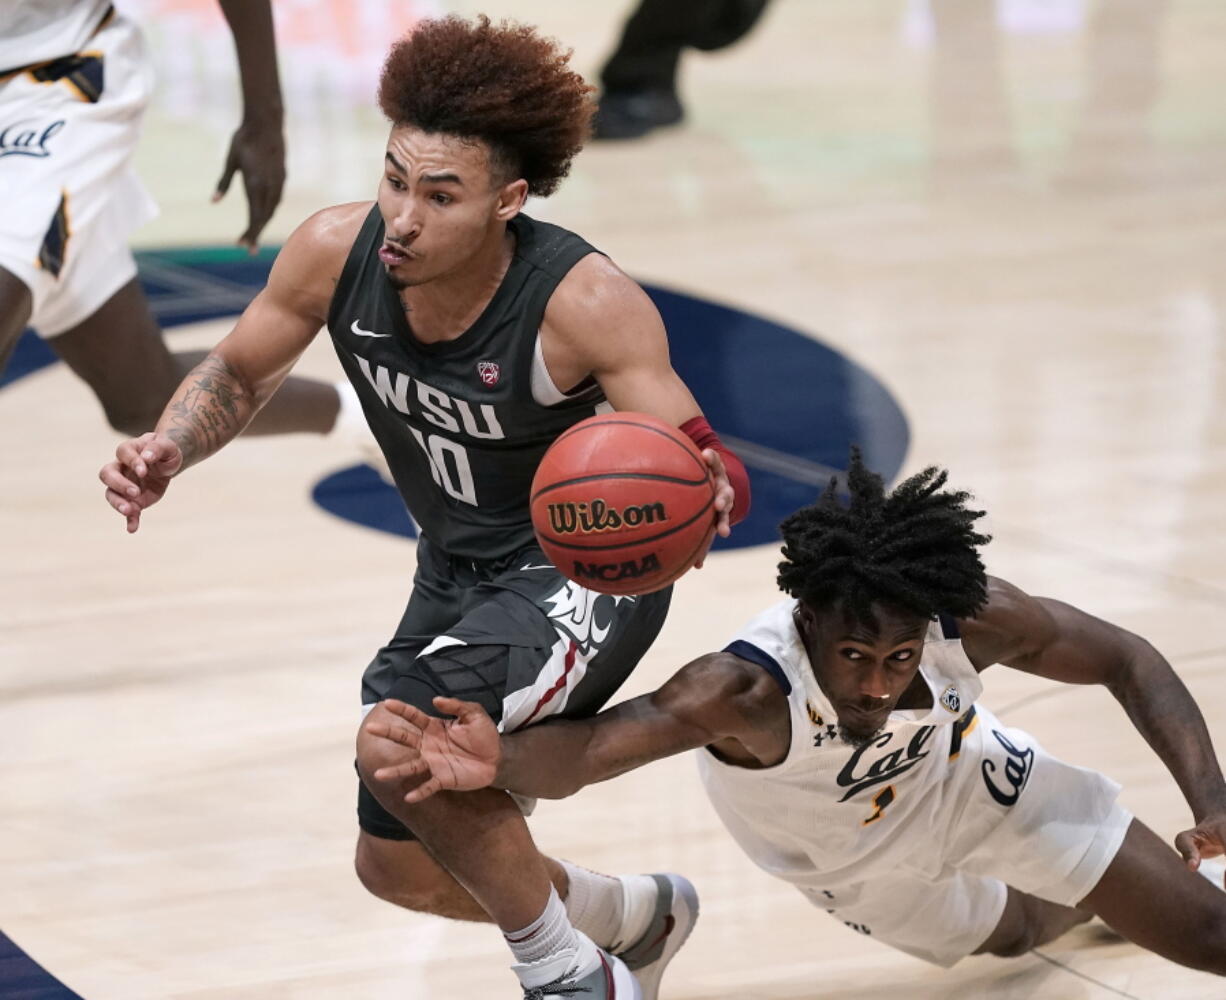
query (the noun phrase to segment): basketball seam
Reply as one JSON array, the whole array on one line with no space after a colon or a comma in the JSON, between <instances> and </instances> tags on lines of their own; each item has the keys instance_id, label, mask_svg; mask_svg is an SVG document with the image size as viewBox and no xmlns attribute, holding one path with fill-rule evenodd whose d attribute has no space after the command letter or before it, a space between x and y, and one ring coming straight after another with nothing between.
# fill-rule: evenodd
<instances>
[{"instance_id":1,"label":"basketball seam","mask_svg":"<svg viewBox=\"0 0 1226 1000\"><path fill-rule=\"evenodd\" d=\"M659 589L676 582L682 576L690 570L694 568L694 561L703 546L712 543L715 530L714 525L709 531L695 547L682 565L684 566L670 579L664 583L659 585Z\"/></svg>"},{"instance_id":2,"label":"basketball seam","mask_svg":"<svg viewBox=\"0 0 1226 1000\"><path fill-rule=\"evenodd\" d=\"M693 452L680 440L669 433L647 424L630 420L620 420L606 419L597 424L588 424L584 421L570 428L557 437L552 444L551 448L572 435L606 426L633 426L649 431L663 437L679 447L693 460L694 460L706 471L707 466L695 444L678 427L674 430L693 446Z\"/></svg>"},{"instance_id":3,"label":"basketball seam","mask_svg":"<svg viewBox=\"0 0 1226 1000\"><path fill-rule=\"evenodd\" d=\"M537 490L532 494L530 502L534 503L538 498L551 491L578 484L603 480L619 481L630 480L645 480L669 483L685 486L700 486L710 481L709 475L701 479L686 479L661 474L611 471L573 478L552 483Z\"/></svg>"}]
</instances>

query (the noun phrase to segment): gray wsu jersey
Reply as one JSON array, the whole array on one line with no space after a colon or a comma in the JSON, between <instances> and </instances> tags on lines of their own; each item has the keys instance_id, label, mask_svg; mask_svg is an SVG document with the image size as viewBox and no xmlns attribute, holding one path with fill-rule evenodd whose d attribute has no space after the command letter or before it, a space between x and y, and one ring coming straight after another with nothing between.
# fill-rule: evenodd
<instances>
[{"instance_id":1,"label":"gray wsu jersey","mask_svg":"<svg viewBox=\"0 0 1226 1000\"><path fill-rule=\"evenodd\" d=\"M534 543L528 504L531 481L541 457L552 441L574 423L594 414L604 397L595 383L553 405L542 405L533 397L532 375L539 328L549 299L564 275L594 248L569 231L519 215L509 224L516 241L513 259L499 288L478 320L456 340L427 345L415 339L398 296L376 254L384 239L384 226L376 204L365 220L345 265L330 307L328 326L338 357L359 397L372 430L388 462L398 490L424 536L452 555L476 559L497 558Z\"/></svg>"}]
</instances>

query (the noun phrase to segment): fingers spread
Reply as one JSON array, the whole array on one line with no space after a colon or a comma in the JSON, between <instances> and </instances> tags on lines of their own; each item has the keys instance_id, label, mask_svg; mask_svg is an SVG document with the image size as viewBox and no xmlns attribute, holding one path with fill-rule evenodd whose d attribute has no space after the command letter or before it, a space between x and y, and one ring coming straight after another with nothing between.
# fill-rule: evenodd
<instances>
[{"instance_id":1,"label":"fingers spread","mask_svg":"<svg viewBox=\"0 0 1226 1000\"><path fill-rule=\"evenodd\" d=\"M438 710L466 721L486 715L485 710L479 704L445 696L439 696L433 699L433 704Z\"/></svg>"},{"instance_id":2,"label":"fingers spread","mask_svg":"<svg viewBox=\"0 0 1226 1000\"><path fill-rule=\"evenodd\" d=\"M426 761L419 757L414 757L413 759L399 764L382 767L373 772L375 779L379 781L398 781L429 773L430 769Z\"/></svg>"},{"instance_id":3,"label":"fingers spread","mask_svg":"<svg viewBox=\"0 0 1226 1000\"><path fill-rule=\"evenodd\" d=\"M432 778L406 793L404 797L405 802L409 804L417 804L432 796L436 793L442 790L442 783L436 778Z\"/></svg>"},{"instance_id":4,"label":"fingers spread","mask_svg":"<svg viewBox=\"0 0 1226 1000\"><path fill-rule=\"evenodd\" d=\"M395 699L386 699L382 703L390 712L408 722L418 729L424 729L428 727L431 717L416 707Z\"/></svg>"},{"instance_id":5,"label":"fingers spread","mask_svg":"<svg viewBox=\"0 0 1226 1000\"><path fill-rule=\"evenodd\" d=\"M390 741L414 750L419 749L422 741L422 731L415 727L395 726L375 720L367 723L366 732L375 737Z\"/></svg>"}]
</instances>

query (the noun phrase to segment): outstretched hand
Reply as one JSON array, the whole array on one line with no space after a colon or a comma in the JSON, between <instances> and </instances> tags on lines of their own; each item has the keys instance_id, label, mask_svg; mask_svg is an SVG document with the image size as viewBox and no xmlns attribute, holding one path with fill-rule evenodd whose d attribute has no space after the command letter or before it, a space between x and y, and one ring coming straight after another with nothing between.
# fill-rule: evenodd
<instances>
[{"instance_id":1,"label":"outstretched hand","mask_svg":"<svg viewBox=\"0 0 1226 1000\"><path fill-rule=\"evenodd\" d=\"M213 202L220 201L227 193L235 173L241 171L248 205L248 226L237 241L252 254L257 252L259 236L271 218L281 199L286 174L285 165L286 152L280 119L271 118L262 124L244 122L233 135L226 159L223 173L212 197Z\"/></svg>"},{"instance_id":2,"label":"outstretched hand","mask_svg":"<svg viewBox=\"0 0 1226 1000\"><path fill-rule=\"evenodd\" d=\"M416 804L441 791L471 791L489 786L494 782L501 757L500 735L493 720L479 704L437 696L432 702L438 710L455 717L448 720L431 716L415 707L394 699L387 699L380 704L397 719L389 721L385 714L372 716L363 726L367 734L400 745L406 751L402 763L382 766L373 775L380 782L418 778L423 779L403 796L407 803Z\"/></svg>"},{"instance_id":3,"label":"outstretched hand","mask_svg":"<svg viewBox=\"0 0 1226 1000\"><path fill-rule=\"evenodd\" d=\"M110 505L125 518L128 533L138 531L141 513L162 498L172 478L182 466L183 456L179 446L170 438L155 432L149 432L141 436L124 441L116 448L116 459L103 466L99 473L99 479L106 487L105 496Z\"/></svg>"},{"instance_id":4,"label":"outstretched hand","mask_svg":"<svg viewBox=\"0 0 1226 1000\"><path fill-rule=\"evenodd\" d=\"M1217 814L1204 817L1194 828L1182 832L1175 837L1175 845L1190 870L1198 871L1202 860L1226 854L1226 814Z\"/></svg>"}]
</instances>

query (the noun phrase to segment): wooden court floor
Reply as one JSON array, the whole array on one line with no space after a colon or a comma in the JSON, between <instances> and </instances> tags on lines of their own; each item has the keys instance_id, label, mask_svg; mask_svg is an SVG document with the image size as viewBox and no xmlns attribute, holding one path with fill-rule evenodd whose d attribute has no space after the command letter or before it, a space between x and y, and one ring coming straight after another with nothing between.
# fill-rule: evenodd
<instances>
[{"instance_id":1,"label":"wooden court floor","mask_svg":"<svg viewBox=\"0 0 1226 1000\"><path fill-rule=\"evenodd\" d=\"M1226 741L1226 359L1222 347L1226 286L1226 5L1195 0L777 0L758 32L730 51L684 62L685 126L630 144L587 149L557 197L531 211L580 231L638 277L786 322L838 350L882 379L907 414L912 438L904 473L939 462L990 510L989 569L1036 593L1060 597L1141 633L1167 654L1198 699L1220 745ZM357 676L399 617L414 564L413 544L334 519L310 502L311 484L357 458L349 442L305 437L241 442L181 480L134 538L104 504L94 474L116 443L88 392L56 365L0 392L0 928L87 1000L387 1000L517 995L494 931L407 914L365 896L351 871ZM1021 960L976 958L941 972L850 932L750 865L715 821L688 758L672 759L540 809L531 824L543 849L607 871L681 870L700 886L704 917L664 983L669 1000L950 1000L1212 1000L1226 995L1226 984L1147 955L1094 923ZM366 89L397 19L441 9L519 16L568 41L582 70L594 74L628 5L550 0L402 4L280 1L291 156L289 190L267 237L275 243L316 207L373 193L385 134ZM224 30L206 0L139 0L163 79L138 162L163 212L139 237L145 246L227 242L243 229L239 199L208 205L228 129L237 121ZM984 702L1062 757L1107 771L1124 785L1123 802L1166 837L1190 825L1188 812L1170 778L1104 691L1056 686L1002 670L987 673ZM648 691L775 598L772 548L723 553L679 585L669 625L624 692ZM222 321L175 334L175 344L209 344L226 332ZM304 372L336 374L322 340L302 362ZM813 392L781 371L762 394ZM362 30L335 29L341 8L360 12Z\"/></svg>"}]
</instances>

